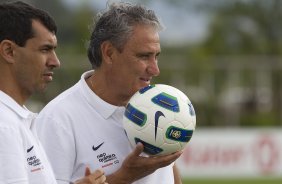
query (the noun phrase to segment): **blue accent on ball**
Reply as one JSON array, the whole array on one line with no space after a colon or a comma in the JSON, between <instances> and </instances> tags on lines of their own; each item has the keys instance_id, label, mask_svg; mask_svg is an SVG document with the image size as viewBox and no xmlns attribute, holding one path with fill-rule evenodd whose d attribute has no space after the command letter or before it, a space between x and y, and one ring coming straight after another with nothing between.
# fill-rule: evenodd
<instances>
[{"instance_id":1,"label":"blue accent on ball","mask_svg":"<svg viewBox=\"0 0 282 184\"><path fill-rule=\"evenodd\" d=\"M153 145L142 140L138 138L135 138L135 143L138 144L136 143L141 142L144 146L144 152L150 155L156 155L162 152L164 150L160 148Z\"/></svg>"},{"instance_id":2,"label":"blue accent on ball","mask_svg":"<svg viewBox=\"0 0 282 184\"><path fill-rule=\"evenodd\" d=\"M178 112L180 111L178 102L176 97L170 95L164 92L161 93L156 96L152 98L152 102L164 108L174 112Z\"/></svg>"},{"instance_id":3,"label":"blue accent on ball","mask_svg":"<svg viewBox=\"0 0 282 184\"><path fill-rule=\"evenodd\" d=\"M193 134L193 130L188 130L173 126L171 126L167 129L166 134L166 138L169 139L180 142L189 142Z\"/></svg>"},{"instance_id":4,"label":"blue accent on ball","mask_svg":"<svg viewBox=\"0 0 282 184\"><path fill-rule=\"evenodd\" d=\"M125 117L126 117L131 121L137 125L142 127L146 122L147 120L147 115L144 113L140 111L134 107L129 103L128 104L126 107L125 114L124 112Z\"/></svg>"},{"instance_id":5,"label":"blue accent on ball","mask_svg":"<svg viewBox=\"0 0 282 184\"><path fill-rule=\"evenodd\" d=\"M154 85L149 85L139 90L139 93L142 94L149 90L150 89L156 86Z\"/></svg>"}]
</instances>

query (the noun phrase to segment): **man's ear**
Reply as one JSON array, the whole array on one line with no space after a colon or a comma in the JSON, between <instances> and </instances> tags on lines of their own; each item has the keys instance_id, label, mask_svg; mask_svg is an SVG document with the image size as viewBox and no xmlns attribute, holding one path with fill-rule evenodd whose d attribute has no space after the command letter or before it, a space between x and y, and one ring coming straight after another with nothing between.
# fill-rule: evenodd
<instances>
[{"instance_id":1,"label":"man's ear","mask_svg":"<svg viewBox=\"0 0 282 184\"><path fill-rule=\"evenodd\" d=\"M115 48L110 41L104 41L101 45L102 60L107 64L112 64L112 58L114 53L116 49Z\"/></svg>"},{"instance_id":2,"label":"man's ear","mask_svg":"<svg viewBox=\"0 0 282 184\"><path fill-rule=\"evenodd\" d=\"M15 44L15 43L9 40L2 40L4 41L0 42L0 56L6 61L9 63L13 63L14 61L14 50L16 45Z\"/></svg>"}]
</instances>

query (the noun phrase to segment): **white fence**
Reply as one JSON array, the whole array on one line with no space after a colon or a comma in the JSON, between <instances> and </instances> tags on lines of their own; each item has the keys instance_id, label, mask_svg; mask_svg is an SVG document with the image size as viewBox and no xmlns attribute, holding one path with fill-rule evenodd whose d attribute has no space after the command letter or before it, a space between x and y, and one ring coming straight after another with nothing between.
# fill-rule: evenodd
<instances>
[{"instance_id":1,"label":"white fence","mask_svg":"<svg viewBox=\"0 0 282 184\"><path fill-rule=\"evenodd\" d=\"M268 177L282 177L282 132L281 128L265 129L206 129L198 128L195 132L189 144L181 157L176 161L183 178L225 178L229 177L236 178L240 177L244 178L261 177L267 176Z\"/></svg>"}]
</instances>

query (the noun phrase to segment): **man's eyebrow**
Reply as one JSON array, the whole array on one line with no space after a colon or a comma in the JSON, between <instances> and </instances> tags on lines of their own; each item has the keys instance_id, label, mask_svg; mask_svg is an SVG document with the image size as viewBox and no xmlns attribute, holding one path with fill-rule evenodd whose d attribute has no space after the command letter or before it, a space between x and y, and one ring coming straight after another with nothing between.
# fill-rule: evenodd
<instances>
[{"instance_id":1,"label":"man's eyebrow","mask_svg":"<svg viewBox=\"0 0 282 184\"><path fill-rule=\"evenodd\" d=\"M49 44L44 44L40 46L40 48L44 48L53 49L57 48L57 45Z\"/></svg>"},{"instance_id":2,"label":"man's eyebrow","mask_svg":"<svg viewBox=\"0 0 282 184\"><path fill-rule=\"evenodd\" d=\"M155 55L156 53L157 56L161 54L161 52L156 52L158 53L152 52L148 51L150 52L141 52L137 54L140 55Z\"/></svg>"}]
</instances>

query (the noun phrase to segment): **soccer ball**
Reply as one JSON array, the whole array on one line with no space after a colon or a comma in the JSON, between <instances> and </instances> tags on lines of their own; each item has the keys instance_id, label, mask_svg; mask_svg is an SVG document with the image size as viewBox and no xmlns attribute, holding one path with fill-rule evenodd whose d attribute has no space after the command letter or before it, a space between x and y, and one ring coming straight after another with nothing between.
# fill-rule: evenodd
<instances>
[{"instance_id":1,"label":"soccer ball","mask_svg":"<svg viewBox=\"0 0 282 184\"><path fill-rule=\"evenodd\" d=\"M131 145L135 147L138 142L141 142L144 146L144 152L150 155L165 155L184 149L184 148L190 140L196 125L196 115L192 104L187 96L182 92L174 87L162 84L157 84L155 85L150 85L136 92L128 102L123 118L123 125L126 134Z\"/></svg>"}]
</instances>

